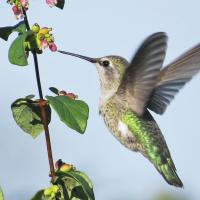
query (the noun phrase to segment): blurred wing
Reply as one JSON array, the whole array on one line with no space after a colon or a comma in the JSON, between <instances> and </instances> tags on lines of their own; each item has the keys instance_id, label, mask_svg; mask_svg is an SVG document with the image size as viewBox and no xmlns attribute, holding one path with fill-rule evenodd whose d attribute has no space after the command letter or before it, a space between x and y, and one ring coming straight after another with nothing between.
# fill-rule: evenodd
<instances>
[{"instance_id":1,"label":"blurred wing","mask_svg":"<svg viewBox=\"0 0 200 200\"><path fill-rule=\"evenodd\" d=\"M196 74L200 71L200 44L188 51L180 57L173 62L167 66L161 71L157 82L147 107L153 111L158 114L163 114L170 103L174 97L185 84Z\"/></svg>"},{"instance_id":2,"label":"blurred wing","mask_svg":"<svg viewBox=\"0 0 200 200\"><path fill-rule=\"evenodd\" d=\"M162 67L166 52L167 44L167 37L165 33L160 32L152 35L146 39L142 45L141 45L132 61L126 70L121 84L118 89L117 94L120 98L125 98L129 105L138 115L142 115L147 102L152 91L155 86L157 78L160 72L160 68Z\"/></svg>"}]
</instances>

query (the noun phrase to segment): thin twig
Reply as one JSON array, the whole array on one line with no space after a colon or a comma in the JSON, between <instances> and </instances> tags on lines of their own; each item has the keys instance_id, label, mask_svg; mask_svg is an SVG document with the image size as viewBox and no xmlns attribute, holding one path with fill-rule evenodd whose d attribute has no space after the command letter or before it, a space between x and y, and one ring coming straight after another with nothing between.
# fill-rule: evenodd
<instances>
[{"instance_id":1,"label":"thin twig","mask_svg":"<svg viewBox=\"0 0 200 200\"><path fill-rule=\"evenodd\" d=\"M50 168L50 172L52 179L53 182L55 178L55 172L53 159L52 152L50 137L48 125L47 120L46 109L46 102L43 98L43 96L41 84L40 78L39 67L38 63L37 54L35 50L30 51L32 52L34 61L35 69L36 78L37 82L38 89L40 100L39 105L41 110L41 114L42 122L44 127L46 143L48 156L49 164ZM30 30L30 28L26 12L24 9L25 8L22 8L24 17L24 21L27 30Z\"/></svg>"}]
</instances>

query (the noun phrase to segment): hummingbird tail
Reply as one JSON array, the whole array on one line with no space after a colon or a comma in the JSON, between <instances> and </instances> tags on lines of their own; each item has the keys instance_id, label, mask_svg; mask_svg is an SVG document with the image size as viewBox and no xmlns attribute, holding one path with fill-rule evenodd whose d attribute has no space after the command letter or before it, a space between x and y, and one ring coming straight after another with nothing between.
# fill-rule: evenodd
<instances>
[{"instance_id":1,"label":"hummingbird tail","mask_svg":"<svg viewBox=\"0 0 200 200\"><path fill-rule=\"evenodd\" d=\"M183 187L183 183L182 182L178 176L176 172L176 169L173 163L171 164L170 165L167 161L167 163L161 165L157 168L158 170L161 174L168 184L178 187L182 187L181 188Z\"/></svg>"}]
</instances>

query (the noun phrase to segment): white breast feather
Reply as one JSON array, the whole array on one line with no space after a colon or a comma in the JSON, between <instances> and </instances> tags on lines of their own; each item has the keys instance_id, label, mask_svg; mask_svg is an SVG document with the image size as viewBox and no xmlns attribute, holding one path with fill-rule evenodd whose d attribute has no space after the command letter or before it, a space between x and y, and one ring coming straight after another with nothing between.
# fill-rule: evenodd
<instances>
[{"instance_id":1,"label":"white breast feather","mask_svg":"<svg viewBox=\"0 0 200 200\"><path fill-rule=\"evenodd\" d=\"M118 123L118 128L123 136L127 136L128 134L128 126L122 122L120 120Z\"/></svg>"}]
</instances>

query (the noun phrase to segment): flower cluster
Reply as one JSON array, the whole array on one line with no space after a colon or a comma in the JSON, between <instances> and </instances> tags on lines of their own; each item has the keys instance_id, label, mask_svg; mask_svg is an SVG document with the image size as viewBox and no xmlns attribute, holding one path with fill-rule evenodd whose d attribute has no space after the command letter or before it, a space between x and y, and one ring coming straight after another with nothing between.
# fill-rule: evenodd
<instances>
[{"instance_id":1,"label":"flower cluster","mask_svg":"<svg viewBox=\"0 0 200 200\"><path fill-rule=\"evenodd\" d=\"M58 2L56 1L58 0L46 0L46 3L51 7L55 6Z\"/></svg>"},{"instance_id":2,"label":"flower cluster","mask_svg":"<svg viewBox=\"0 0 200 200\"><path fill-rule=\"evenodd\" d=\"M12 7L13 12L17 19L23 18L24 17L22 9L22 7L25 11L28 10L29 5L29 1L27 0L7 0L7 4L8 3L13 6Z\"/></svg>"},{"instance_id":3,"label":"flower cluster","mask_svg":"<svg viewBox=\"0 0 200 200\"><path fill-rule=\"evenodd\" d=\"M31 29L34 32L36 37L37 47L41 50L46 48L49 47L49 49L53 52L57 51L57 47L55 43L54 42L54 38L52 34L50 33L52 30L52 28L45 27L41 28L40 27L38 24L34 24Z\"/></svg>"}]
</instances>

